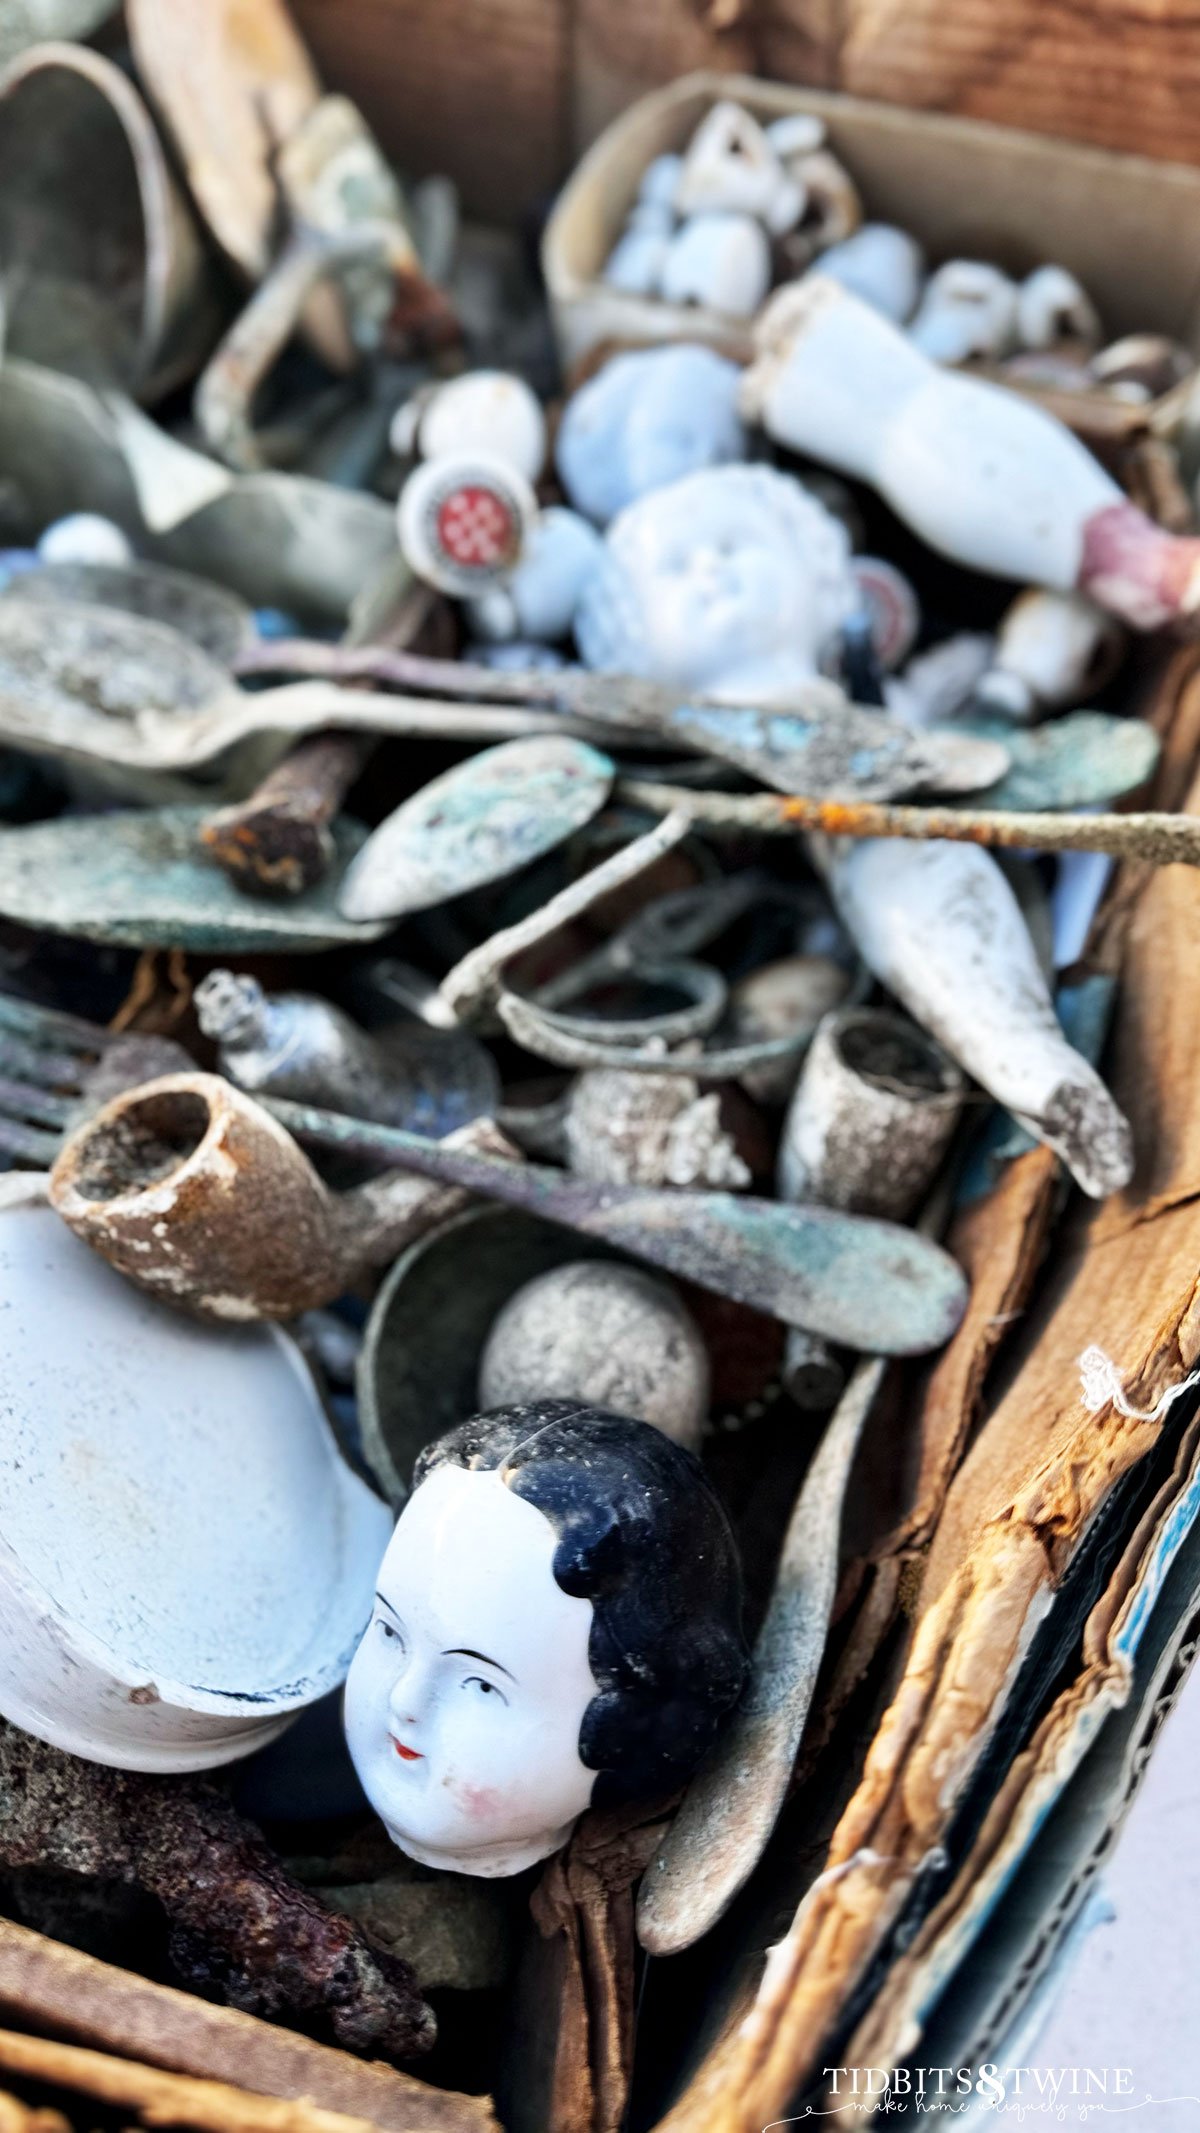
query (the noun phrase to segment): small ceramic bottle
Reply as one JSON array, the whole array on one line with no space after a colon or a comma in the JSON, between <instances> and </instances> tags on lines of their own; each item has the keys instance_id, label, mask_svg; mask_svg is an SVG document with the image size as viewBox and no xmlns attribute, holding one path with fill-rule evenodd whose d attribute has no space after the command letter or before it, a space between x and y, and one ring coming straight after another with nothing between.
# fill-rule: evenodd
<instances>
[{"instance_id":1,"label":"small ceramic bottle","mask_svg":"<svg viewBox=\"0 0 1200 2133\"><path fill-rule=\"evenodd\" d=\"M1125 497L1118 485L1062 423L1029 401L991 383L939 368L879 313L821 275L811 275L777 295L758 324L756 361L742 381L742 410L748 420L760 422L775 441L870 483L931 547L975 569L1063 591L1080 590L1136 627L1147 630L1192 613L1200 603L1200 540L1166 534Z\"/></svg>"}]
</instances>

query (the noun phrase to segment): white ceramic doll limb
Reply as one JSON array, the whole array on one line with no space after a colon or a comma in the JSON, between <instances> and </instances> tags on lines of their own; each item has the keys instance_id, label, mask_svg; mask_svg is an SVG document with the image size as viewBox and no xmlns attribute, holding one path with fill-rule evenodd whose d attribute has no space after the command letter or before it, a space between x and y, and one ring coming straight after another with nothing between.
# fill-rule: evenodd
<instances>
[{"instance_id":1,"label":"white ceramic doll limb","mask_svg":"<svg viewBox=\"0 0 1200 2133\"><path fill-rule=\"evenodd\" d=\"M1133 1168L1130 1127L1097 1074L1068 1043L1059 1025L1024 919L1000 868L985 850L963 844L841 840L822 849L838 911L872 973L982 1086L1059 1154L1084 1192L1098 1199L1126 1184Z\"/></svg>"},{"instance_id":2,"label":"white ceramic doll limb","mask_svg":"<svg viewBox=\"0 0 1200 2133\"><path fill-rule=\"evenodd\" d=\"M744 459L748 441L736 408L740 373L734 363L692 343L624 353L611 361L572 396L565 411L556 446L556 466L569 499L577 510L602 526L640 496L702 468Z\"/></svg>"},{"instance_id":3,"label":"white ceramic doll limb","mask_svg":"<svg viewBox=\"0 0 1200 2133\"><path fill-rule=\"evenodd\" d=\"M741 383L741 412L764 426L773 439L872 484L929 545L976 569L1065 591L1077 588L1139 628L1155 627L1200 605L1200 540L1166 534L1137 509L1081 443L1053 416L1003 388L937 367L887 319L830 279L814 274L780 292L767 307L755 333L759 356Z\"/></svg>"},{"instance_id":4,"label":"white ceramic doll limb","mask_svg":"<svg viewBox=\"0 0 1200 2133\"><path fill-rule=\"evenodd\" d=\"M596 669L624 672L727 698L777 699L816 673L818 657L858 601L844 527L795 480L764 466L707 469L644 497L619 515L607 532L604 562L588 580L577 612L575 632L584 663Z\"/></svg>"},{"instance_id":5,"label":"white ceramic doll limb","mask_svg":"<svg viewBox=\"0 0 1200 2133\"><path fill-rule=\"evenodd\" d=\"M381 1568L374 1615L350 1669L344 1704L347 1742L368 1798L400 1849L425 1864L488 1877L514 1874L559 1848L592 1797L596 1773L584 1767L578 1748L583 1713L599 1692L588 1661L593 1604L563 1591L552 1574L557 1535L542 1513L507 1487L496 1471L472 1472L448 1464L416 1488L399 1520Z\"/></svg>"}]
</instances>

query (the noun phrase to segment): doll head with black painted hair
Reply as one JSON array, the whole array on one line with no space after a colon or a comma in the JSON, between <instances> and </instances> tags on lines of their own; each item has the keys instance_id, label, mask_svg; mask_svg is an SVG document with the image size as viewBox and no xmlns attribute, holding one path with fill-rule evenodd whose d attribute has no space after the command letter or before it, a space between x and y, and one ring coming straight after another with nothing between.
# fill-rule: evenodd
<instances>
[{"instance_id":1,"label":"doll head with black painted hair","mask_svg":"<svg viewBox=\"0 0 1200 2133\"><path fill-rule=\"evenodd\" d=\"M347 1740L365 1791L400 1849L424 1863L489 1877L514 1873L557 1850L589 1804L666 1795L694 1771L744 1688L749 1662L740 1626L742 1580L726 1512L694 1457L648 1424L565 1401L545 1401L492 1411L458 1426L421 1453L409 1499L384 1558L373 1617L349 1671L345 1710Z\"/></svg>"}]
</instances>

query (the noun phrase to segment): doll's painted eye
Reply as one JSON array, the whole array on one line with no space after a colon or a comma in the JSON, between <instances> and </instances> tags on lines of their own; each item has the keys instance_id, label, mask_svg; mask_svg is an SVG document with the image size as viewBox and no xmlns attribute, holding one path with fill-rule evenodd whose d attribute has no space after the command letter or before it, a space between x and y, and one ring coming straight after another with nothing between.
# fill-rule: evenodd
<instances>
[{"instance_id":1,"label":"doll's painted eye","mask_svg":"<svg viewBox=\"0 0 1200 2133\"><path fill-rule=\"evenodd\" d=\"M502 1704L507 1704L508 1700L495 1684L483 1677L471 1676L464 1679L462 1685L464 1689L474 1688L481 1696L498 1699Z\"/></svg>"},{"instance_id":2,"label":"doll's painted eye","mask_svg":"<svg viewBox=\"0 0 1200 2133\"><path fill-rule=\"evenodd\" d=\"M382 1635L383 1640L402 1645L403 1641L400 1630L383 1615L376 1618L378 1628Z\"/></svg>"}]
</instances>

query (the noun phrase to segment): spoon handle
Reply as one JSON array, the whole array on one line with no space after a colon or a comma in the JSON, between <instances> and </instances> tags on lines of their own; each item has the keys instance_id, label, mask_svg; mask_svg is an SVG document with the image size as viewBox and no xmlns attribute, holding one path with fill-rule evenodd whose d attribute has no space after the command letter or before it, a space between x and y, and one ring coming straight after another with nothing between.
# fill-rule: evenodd
<instances>
[{"instance_id":1,"label":"spoon handle","mask_svg":"<svg viewBox=\"0 0 1200 2133\"><path fill-rule=\"evenodd\" d=\"M404 1169L505 1202L611 1244L684 1279L840 1343L876 1353L917 1354L940 1346L956 1328L968 1293L960 1268L941 1247L897 1224L813 1206L785 1204L731 1193L592 1184L550 1167L512 1163L290 1101L270 1099L263 1106L296 1137L351 1156Z\"/></svg>"}]
</instances>

